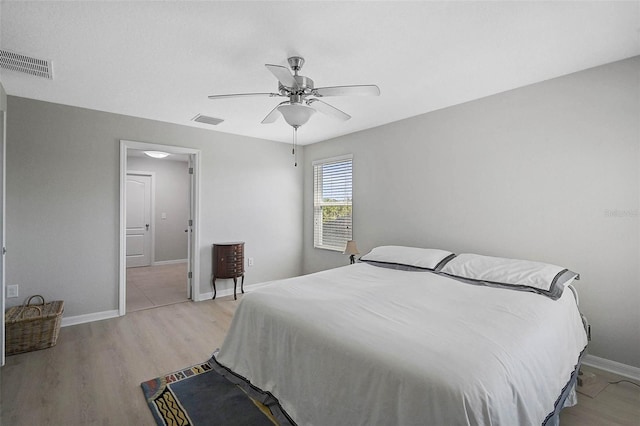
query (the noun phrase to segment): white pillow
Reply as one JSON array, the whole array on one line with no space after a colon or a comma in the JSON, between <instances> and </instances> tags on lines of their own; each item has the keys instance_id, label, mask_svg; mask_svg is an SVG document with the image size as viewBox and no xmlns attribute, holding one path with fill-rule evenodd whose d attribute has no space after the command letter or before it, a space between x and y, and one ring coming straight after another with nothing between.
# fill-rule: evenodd
<instances>
[{"instance_id":1,"label":"white pillow","mask_svg":"<svg viewBox=\"0 0 640 426\"><path fill-rule=\"evenodd\" d=\"M361 261L368 262L384 263L385 264L406 266L434 271L446 260L454 256L452 252L436 249L432 249L398 246L379 246L360 258Z\"/></svg>"},{"instance_id":2,"label":"white pillow","mask_svg":"<svg viewBox=\"0 0 640 426\"><path fill-rule=\"evenodd\" d=\"M556 299L560 297L566 285L578 277L576 273L562 267L545 263L522 260L493 257L474 254L460 254L444 265L440 272L455 277L491 285L519 288L524 290L533 291Z\"/></svg>"}]
</instances>

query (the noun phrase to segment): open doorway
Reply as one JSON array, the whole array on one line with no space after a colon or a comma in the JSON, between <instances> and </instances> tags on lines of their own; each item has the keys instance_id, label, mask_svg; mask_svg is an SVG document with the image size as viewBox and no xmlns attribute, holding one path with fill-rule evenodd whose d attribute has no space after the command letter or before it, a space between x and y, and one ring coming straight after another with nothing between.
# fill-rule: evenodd
<instances>
[{"instance_id":1,"label":"open doorway","mask_svg":"<svg viewBox=\"0 0 640 426\"><path fill-rule=\"evenodd\" d=\"M121 176L120 271L119 314L195 299L193 295L199 294L198 269L199 262L198 251L193 248L198 246L197 214L198 210L198 177L199 151L186 148L129 141L121 141ZM161 159L148 156L144 151L160 151L169 155Z\"/></svg>"},{"instance_id":2,"label":"open doorway","mask_svg":"<svg viewBox=\"0 0 640 426\"><path fill-rule=\"evenodd\" d=\"M190 190L189 156L185 154L168 154L163 158L150 157L140 150L129 150L127 158L126 201L126 311L130 312L183 302L189 300L188 273L188 222L190 218L189 198Z\"/></svg>"}]
</instances>

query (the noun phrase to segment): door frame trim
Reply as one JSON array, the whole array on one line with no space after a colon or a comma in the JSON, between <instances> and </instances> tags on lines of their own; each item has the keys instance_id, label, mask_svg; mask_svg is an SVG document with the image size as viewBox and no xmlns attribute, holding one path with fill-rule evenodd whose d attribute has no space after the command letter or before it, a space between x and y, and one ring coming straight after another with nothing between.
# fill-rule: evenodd
<instances>
[{"instance_id":1,"label":"door frame trim","mask_svg":"<svg viewBox=\"0 0 640 426\"><path fill-rule=\"evenodd\" d=\"M191 202L193 229L193 249L191 255L192 273L192 300L200 301L200 229L199 225L200 207L200 174L201 154L200 150L184 147L126 140L122 139L120 143L120 203L119 238L119 304L118 313L121 317L126 314L126 190L127 158L128 150L159 150L175 154L189 154L194 156L193 192L194 196Z\"/></svg>"},{"instance_id":2,"label":"door frame trim","mask_svg":"<svg viewBox=\"0 0 640 426\"><path fill-rule=\"evenodd\" d=\"M149 266L153 265L155 261L155 193L156 189L155 187L156 183L155 172L147 171L130 170L126 170L126 175L146 176L150 176L150 216L149 223L151 228L149 238L150 236L150 251L149 249L150 261ZM125 227L125 238L126 236L126 225ZM125 206L125 216L126 214L126 204ZM125 262L126 260L126 252L125 254ZM126 262L125 267L126 269Z\"/></svg>"},{"instance_id":3,"label":"door frame trim","mask_svg":"<svg viewBox=\"0 0 640 426\"><path fill-rule=\"evenodd\" d=\"M0 285L2 293L0 298L1 300L2 318L0 322L1 331L0 358L0 366L5 366L5 321L4 316L6 300L6 285L5 281L6 273L5 250L6 244L6 147L7 125L7 96L1 81L0 84L0 118L3 124L2 131L0 135Z\"/></svg>"}]
</instances>

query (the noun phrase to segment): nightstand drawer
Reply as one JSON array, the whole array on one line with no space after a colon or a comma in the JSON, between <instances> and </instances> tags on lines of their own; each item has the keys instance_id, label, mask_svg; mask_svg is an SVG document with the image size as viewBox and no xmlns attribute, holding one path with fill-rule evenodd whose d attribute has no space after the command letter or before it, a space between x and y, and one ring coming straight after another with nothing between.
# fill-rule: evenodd
<instances>
[{"instance_id":1,"label":"nightstand drawer","mask_svg":"<svg viewBox=\"0 0 640 426\"><path fill-rule=\"evenodd\" d=\"M213 278L230 278L243 275L244 271L244 243L240 242L238 243L221 243L213 244L212 251L212 256Z\"/></svg>"}]
</instances>

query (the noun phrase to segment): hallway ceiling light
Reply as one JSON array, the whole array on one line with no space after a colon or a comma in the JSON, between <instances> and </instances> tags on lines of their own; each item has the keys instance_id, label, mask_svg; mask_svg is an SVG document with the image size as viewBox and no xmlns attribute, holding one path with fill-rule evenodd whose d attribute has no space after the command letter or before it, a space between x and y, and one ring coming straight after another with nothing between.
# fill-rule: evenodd
<instances>
[{"instance_id":1,"label":"hallway ceiling light","mask_svg":"<svg viewBox=\"0 0 640 426\"><path fill-rule=\"evenodd\" d=\"M144 154L150 157L158 159L163 158L164 158L170 155L169 153L158 151L144 151Z\"/></svg>"}]
</instances>

